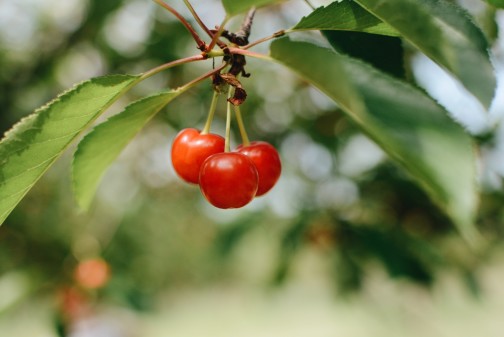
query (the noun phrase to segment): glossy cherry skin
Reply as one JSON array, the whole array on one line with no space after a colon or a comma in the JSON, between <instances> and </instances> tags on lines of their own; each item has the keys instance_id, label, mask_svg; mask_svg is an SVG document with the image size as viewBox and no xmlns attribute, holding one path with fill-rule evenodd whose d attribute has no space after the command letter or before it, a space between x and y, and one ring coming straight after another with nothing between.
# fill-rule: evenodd
<instances>
[{"instance_id":1,"label":"glossy cherry skin","mask_svg":"<svg viewBox=\"0 0 504 337\"><path fill-rule=\"evenodd\" d=\"M184 181L191 183L198 184L199 178L199 174L202 163L210 156L224 151L224 145L225 141L223 137L215 134L201 134L199 130L192 128L188 128L180 131L173 142L171 152L171 160L175 171Z\"/></svg>"},{"instance_id":2,"label":"glossy cherry skin","mask_svg":"<svg viewBox=\"0 0 504 337\"><path fill-rule=\"evenodd\" d=\"M256 167L259 177L258 192L257 190L256 196L261 196L268 192L275 185L279 178L281 173L281 163L279 155L276 149L269 143L262 141L255 141L246 146L239 146L236 151L245 155L250 158Z\"/></svg>"},{"instance_id":3,"label":"glossy cherry skin","mask_svg":"<svg viewBox=\"0 0 504 337\"><path fill-rule=\"evenodd\" d=\"M225 209L242 207L249 203L255 197L258 186L258 173L252 161L246 156L237 152L226 152L213 155L206 159L201 168L199 180L201 190L206 199L215 207Z\"/></svg>"}]
</instances>

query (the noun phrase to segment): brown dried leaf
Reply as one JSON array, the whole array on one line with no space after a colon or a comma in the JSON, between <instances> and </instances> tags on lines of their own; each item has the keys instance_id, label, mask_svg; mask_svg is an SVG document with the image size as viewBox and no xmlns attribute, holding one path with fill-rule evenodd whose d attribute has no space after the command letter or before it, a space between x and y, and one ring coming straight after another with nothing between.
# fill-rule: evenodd
<instances>
[{"instance_id":1,"label":"brown dried leaf","mask_svg":"<svg viewBox=\"0 0 504 337\"><path fill-rule=\"evenodd\" d=\"M235 106L240 105L244 102L247 96L247 94L241 83L236 77L236 76L230 73L226 73L224 74L220 74L220 79L224 80L227 83L235 88L235 91L233 97L229 98L228 101Z\"/></svg>"}]
</instances>

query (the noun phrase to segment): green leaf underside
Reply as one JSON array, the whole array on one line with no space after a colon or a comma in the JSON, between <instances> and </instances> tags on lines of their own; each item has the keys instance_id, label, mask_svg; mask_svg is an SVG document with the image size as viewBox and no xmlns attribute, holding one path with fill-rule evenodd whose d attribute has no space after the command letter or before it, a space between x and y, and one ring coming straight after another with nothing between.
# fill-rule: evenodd
<instances>
[{"instance_id":1,"label":"green leaf underside","mask_svg":"<svg viewBox=\"0 0 504 337\"><path fill-rule=\"evenodd\" d=\"M430 196L451 218L465 237L471 239L476 236L473 224L477 201L475 178L475 155L470 137L462 128L448 117L443 109L421 91L405 83L388 76L361 62L339 54L331 50L305 42L296 42L283 38L273 42L271 46L271 56L297 73L339 104L359 127L382 147L390 156L411 174Z\"/></svg>"},{"instance_id":2,"label":"green leaf underside","mask_svg":"<svg viewBox=\"0 0 504 337\"><path fill-rule=\"evenodd\" d=\"M119 114L115 115L106 121L98 125L88 134L83 139L79 144L74 156L73 167L73 185L74 191L78 204L84 209L88 209L100 181L105 171L108 167L119 155L126 146L143 127L167 104L176 97L181 94L184 90L180 90L169 91L158 93L144 98L134 102L129 105Z\"/></svg>"},{"instance_id":3,"label":"green leaf underside","mask_svg":"<svg viewBox=\"0 0 504 337\"><path fill-rule=\"evenodd\" d=\"M491 63L489 58L487 42L482 32L473 22L468 13L458 6L445 0L354 0L371 13L394 28L407 40L433 60L450 72L488 109L493 98L496 85L496 81Z\"/></svg>"},{"instance_id":4,"label":"green leaf underside","mask_svg":"<svg viewBox=\"0 0 504 337\"><path fill-rule=\"evenodd\" d=\"M323 35L337 52L365 61L378 69L396 77L405 79L406 75L404 63L404 51L403 44L400 38L382 35L372 34L368 34L363 32L343 31L333 31L322 31Z\"/></svg>"},{"instance_id":5,"label":"green leaf underside","mask_svg":"<svg viewBox=\"0 0 504 337\"><path fill-rule=\"evenodd\" d=\"M318 8L307 16L302 18L300 22L293 27L291 31L316 30L337 30L354 31L391 36L400 36L396 30L373 15L352 1L345 0L341 2L335 1L327 6Z\"/></svg>"},{"instance_id":6,"label":"green leaf underside","mask_svg":"<svg viewBox=\"0 0 504 337\"><path fill-rule=\"evenodd\" d=\"M4 221L13 209L43 174L56 160L76 137L87 127L107 108L121 96L136 80L137 76L119 75L115 75L91 79L77 85L38 110L33 114L23 119L5 134L4 138L0 143L0 225Z\"/></svg>"},{"instance_id":7,"label":"green leaf underside","mask_svg":"<svg viewBox=\"0 0 504 337\"><path fill-rule=\"evenodd\" d=\"M259 7L268 5L285 1L287 0L222 0L222 3L227 14L230 16L236 15L247 11L251 8L254 7L258 8Z\"/></svg>"}]
</instances>

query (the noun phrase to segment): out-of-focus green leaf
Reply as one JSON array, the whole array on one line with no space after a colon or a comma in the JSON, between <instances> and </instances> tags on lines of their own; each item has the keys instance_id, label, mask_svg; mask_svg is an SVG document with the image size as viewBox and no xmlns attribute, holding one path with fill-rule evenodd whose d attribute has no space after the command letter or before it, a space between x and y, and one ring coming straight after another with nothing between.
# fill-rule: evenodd
<instances>
[{"instance_id":1,"label":"out-of-focus green leaf","mask_svg":"<svg viewBox=\"0 0 504 337\"><path fill-rule=\"evenodd\" d=\"M471 240L476 236L473 224L477 201L475 178L476 174L474 149L469 135L457 124L450 119L444 109L421 91L405 83L390 77L361 62L307 42L296 42L283 38L273 42L271 46L271 57L290 68L337 102L360 128L372 138L398 163L410 173L436 203L448 214L464 236Z\"/></svg>"},{"instance_id":2,"label":"out-of-focus green leaf","mask_svg":"<svg viewBox=\"0 0 504 337\"><path fill-rule=\"evenodd\" d=\"M228 0L222 0L222 3L228 15L231 16L245 12L253 7L259 7L264 6L275 3L281 2L286 0Z\"/></svg>"},{"instance_id":3,"label":"out-of-focus green leaf","mask_svg":"<svg viewBox=\"0 0 504 337\"><path fill-rule=\"evenodd\" d=\"M95 78L84 82L74 87L21 121L8 132L0 143L0 224L4 221L13 209L43 174L55 161L75 138L85 129L107 108L133 85L138 76L118 75Z\"/></svg>"},{"instance_id":4,"label":"out-of-focus green leaf","mask_svg":"<svg viewBox=\"0 0 504 337\"><path fill-rule=\"evenodd\" d=\"M300 216L284 233L281 241L280 252L278 260L278 264L274 273L272 281L273 285L278 285L285 281L289 273L292 262L298 252L302 249L304 240L305 241L309 226L313 216L311 212L303 212Z\"/></svg>"},{"instance_id":5,"label":"out-of-focus green leaf","mask_svg":"<svg viewBox=\"0 0 504 337\"><path fill-rule=\"evenodd\" d=\"M482 14L477 17L478 23L485 35L488 41L491 45L495 43L499 35L499 26L497 22L497 16L498 8L491 6L487 6L485 10Z\"/></svg>"},{"instance_id":6,"label":"out-of-focus green leaf","mask_svg":"<svg viewBox=\"0 0 504 337\"><path fill-rule=\"evenodd\" d=\"M483 33L474 23L468 13L458 6L446 0L354 0L367 10L394 28L406 39L432 59L453 74L488 109L492 101L496 85L496 81L493 68L490 61L488 51L488 44Z\"/></svg>"},{"instance_id":7,"label":"out-of-focus green leaf","mask_svg":"<svg viewBox=\"0 0 504 337\"><path fill-rule=\"evenodd\" d=\"M486 0L488 3L498 8L504 8L504 0Z\"/></svg>"},{"instance_id":8,"label":"out-of-focus green leaf","mask_svg":"<svg viewBox=\"0 0 504 337\"><path fill-rule=\"evenodd\" d=\"M181 89L170 91L162 92L136 101L127 106L125 110L97 126L88 134L84 138L79 144L74 156L73 167L73 185L74 191L78 204L84 209L88 208L92 200L93 196L106 169L117 157L124 148L145 125L167 104L186 90Z\"/></svg>"},{"instance_id":9,"label":"out-of-focus green leaf","mask_svg":"<svg viewBox=\"0 0 504 337\"><path fill-rule=\"evenodd\" d=\"M399 34L396 30L373 15L352 1L347 0L340 2L336 1L325 7L318 8L307 16L302 18L300 22L291 29L292 31L315 30L337 30L354 31L393 36L398 36Z\"/></svg>"},{"instance_id":10,"label":"out-of-focus green leaf","mask_svg":"<svg viewBox=\"0 0 504 337\"><path fill-rule=\"evenodd\" d=\"M261 218L256 215L258 214L255 214L242 218L241 217L234 223L223 228L219 229L219 230L214 241L215 249L216 253L219 258L225 258L229 257L245 236L259 225Z\"/></svg>"}]
</instances>

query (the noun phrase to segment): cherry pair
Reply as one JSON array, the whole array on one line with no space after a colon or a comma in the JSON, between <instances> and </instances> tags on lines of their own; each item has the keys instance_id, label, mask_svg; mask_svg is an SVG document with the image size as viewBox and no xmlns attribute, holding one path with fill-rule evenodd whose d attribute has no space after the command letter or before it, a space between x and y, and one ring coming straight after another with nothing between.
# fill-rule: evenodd
<instances>
[{"instance_id":1,"label":"cherry pair","mask_svg":"<svg viewBox=\"0 0 504 337\"><path fill-rule=\"evenodd\" d=\"M225 139L219 135L208 133L200 133L197 129L190 128L180 131L173 142L171 156L173 166L177 174L184 180L190 183L199 184L202 192L206 199L214 206L220 208L240 208L249 203L254 197L264 195L273 187L279 178L281 171L281 164L278 153L274 147L268 143L259 141L240 146L233 152L225 152Z\"/></svg>"}]
</instances>

